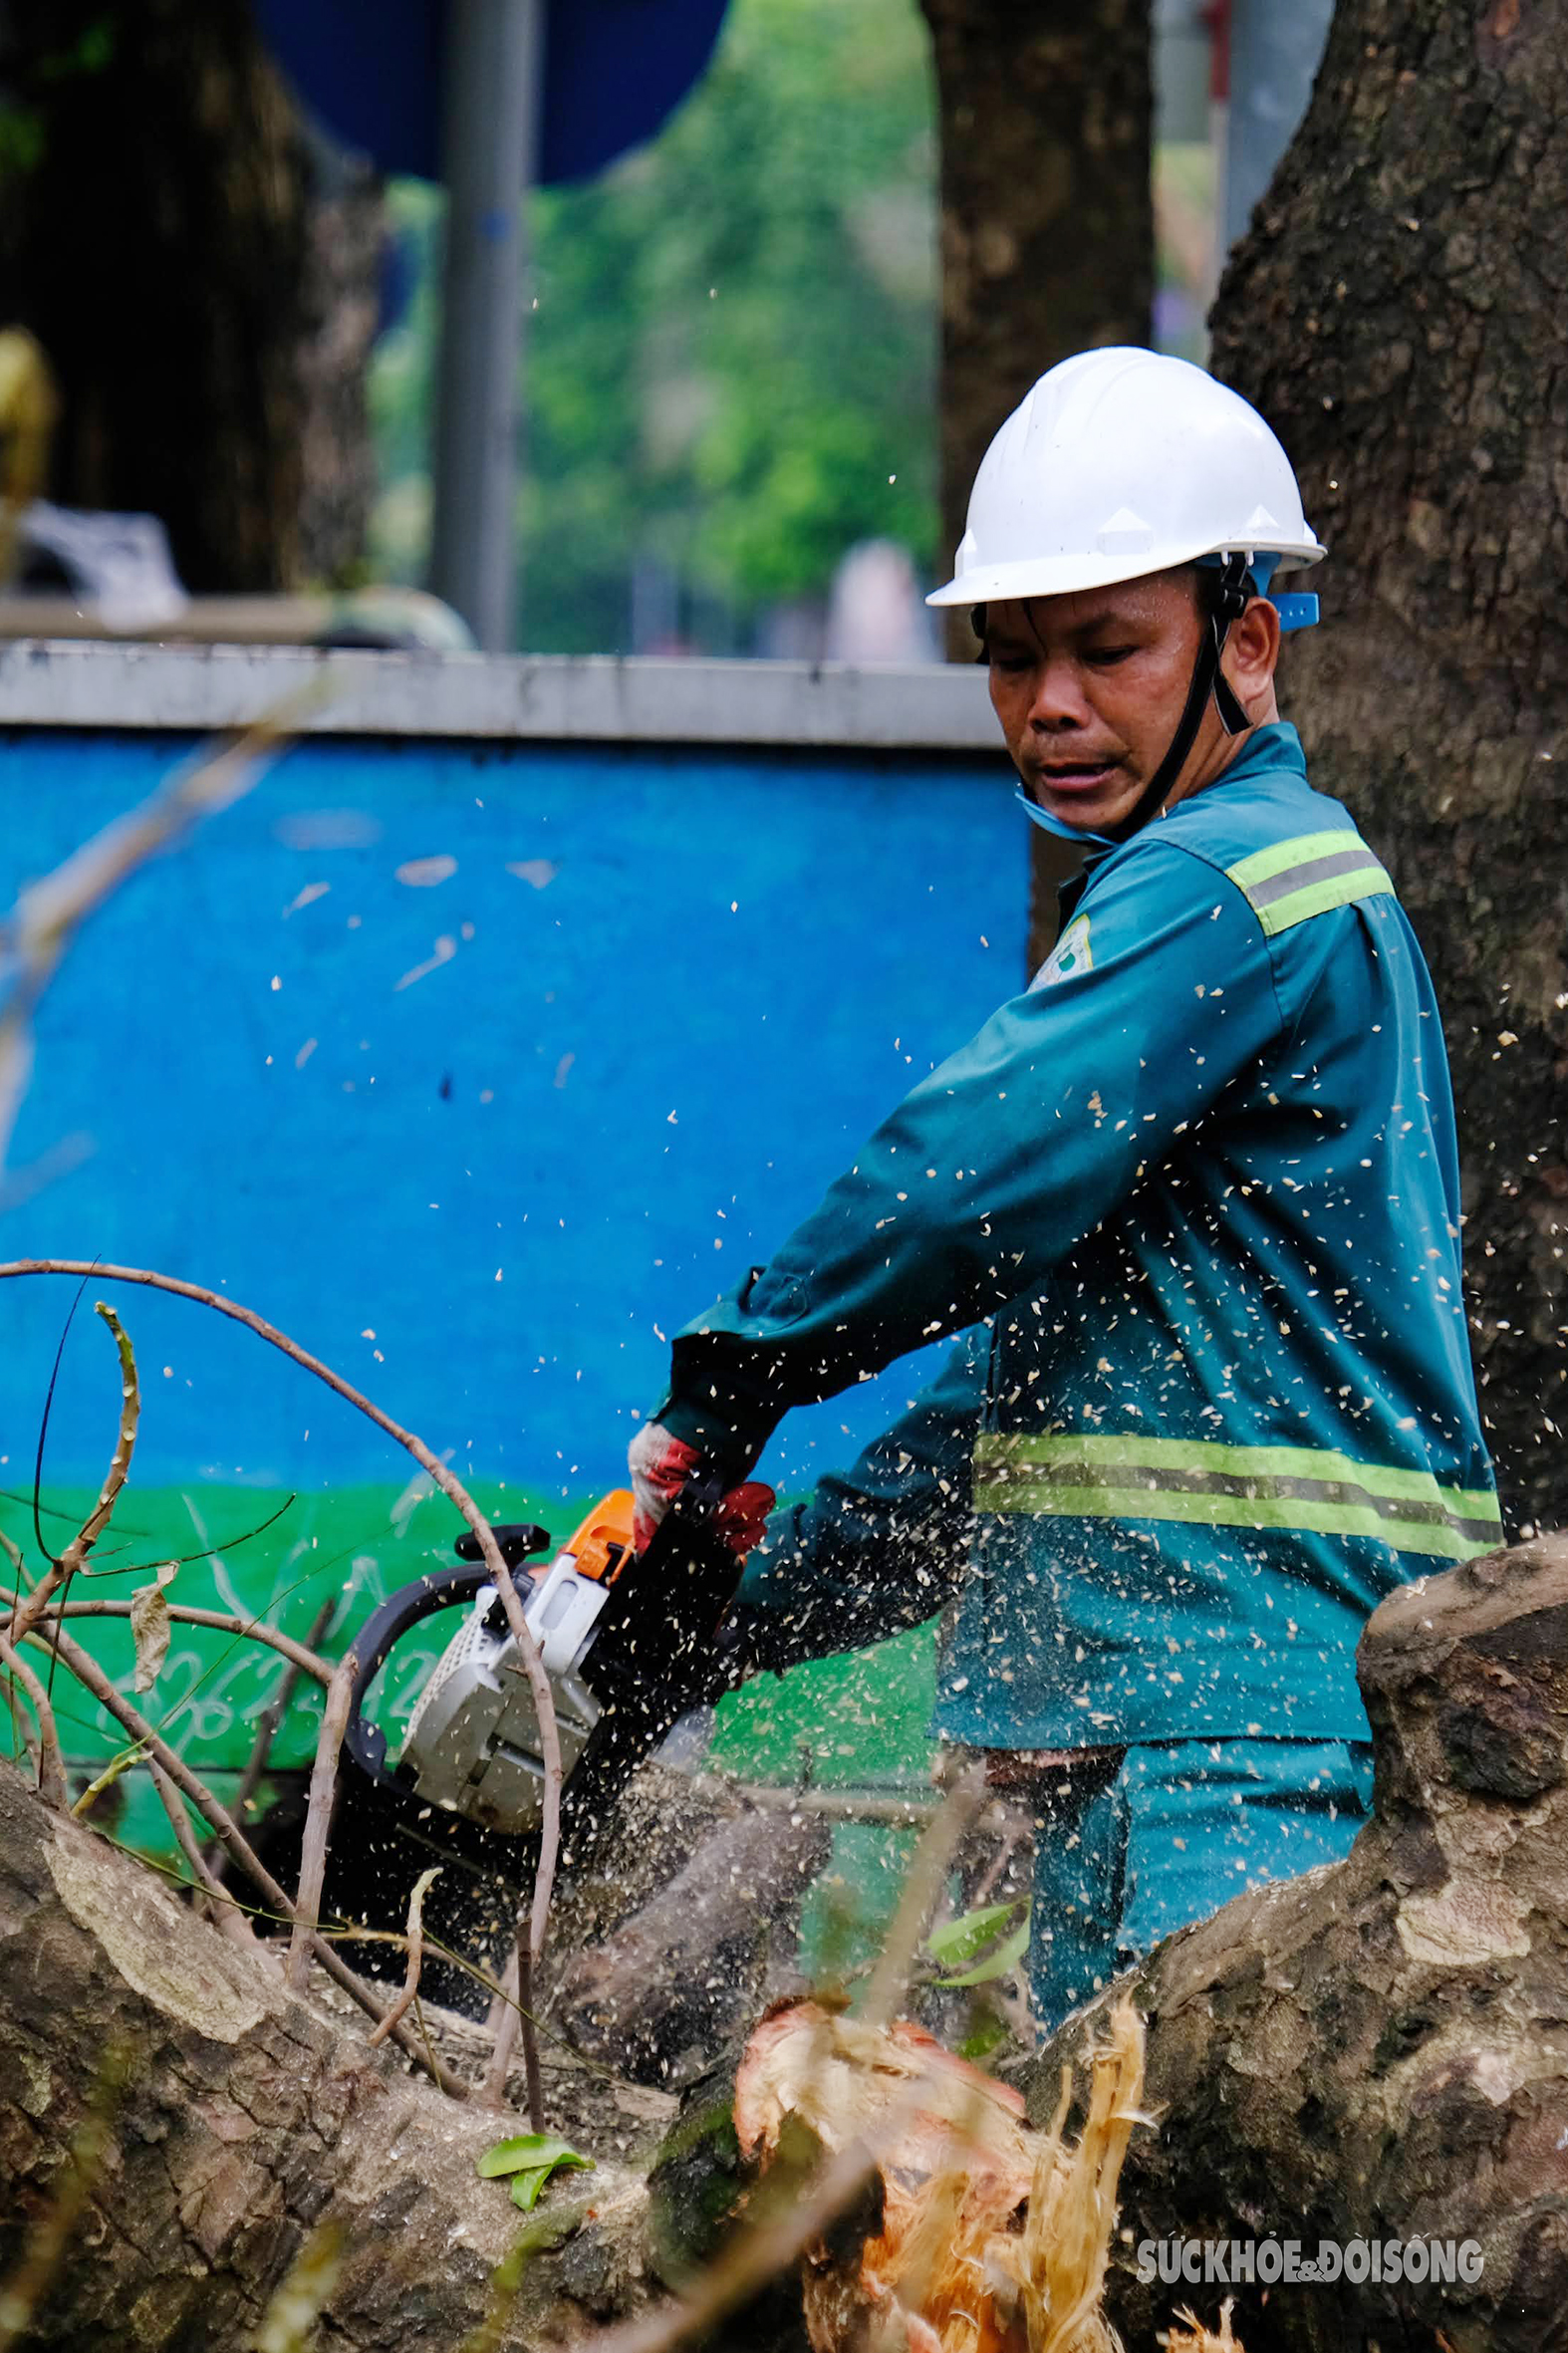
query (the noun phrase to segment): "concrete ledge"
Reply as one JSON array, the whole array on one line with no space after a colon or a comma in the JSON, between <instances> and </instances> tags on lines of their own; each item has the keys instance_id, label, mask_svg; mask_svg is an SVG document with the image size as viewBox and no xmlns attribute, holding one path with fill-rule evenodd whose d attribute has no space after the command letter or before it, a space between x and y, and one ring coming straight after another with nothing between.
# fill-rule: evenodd
<instances>
[{"instance_id":1,"label":"concrete ledge","mask_svg":"<svg viewBox=\"0 0 1568 2353\"><path fill-rule=\"evenodd\" d=\"M243 647L178 648L34 640L0 646L0 727L158 729L204 733L252 723L319 676L331 686L329 700L301 723L301 733L358 736L647 742L992 752L1003 757L981 670L963 664L872 669L787 662L498 656Z\"/></svg>"}]
</instances>

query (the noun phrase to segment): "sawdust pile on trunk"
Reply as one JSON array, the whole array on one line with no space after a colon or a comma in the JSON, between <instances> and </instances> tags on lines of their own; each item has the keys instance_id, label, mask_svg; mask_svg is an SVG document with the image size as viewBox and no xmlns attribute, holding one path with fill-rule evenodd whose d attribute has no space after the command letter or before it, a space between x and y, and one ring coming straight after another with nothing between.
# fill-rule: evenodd
<instances>
[{"instance_id":1,"label":"sawdust pile on trunk","mask_svg":"<svg viewBox=\"0 0 1568 2353\"><path fill-rule=\"evenodd\" d=\"M751 2036L735 2082L734 2123L742 2155L762 2173L862 2142L876 2157L876 2199L808 2247L802 2268L805 2323L814 2353L1120 2353L1121 2341L1103 2316L1102 2299L1123 2160L1140 2112L1144 2067L1144 2023L1126 2000L1111 2010L1106 2041L1092 2052L1087 2112L1076 2139L1066 2131L1075 2085L1065 2068L1057 2112L1044 2132L1028 2127L1019 2094L954 2055L907 2020L880 2029L808 2001L785 2005L766 2017ZM1230 2331L1227 2307L1216 2336L1185 2311L1167 2341L1176 2353L1243 2353Z\"/></svg>"}]
</instances>

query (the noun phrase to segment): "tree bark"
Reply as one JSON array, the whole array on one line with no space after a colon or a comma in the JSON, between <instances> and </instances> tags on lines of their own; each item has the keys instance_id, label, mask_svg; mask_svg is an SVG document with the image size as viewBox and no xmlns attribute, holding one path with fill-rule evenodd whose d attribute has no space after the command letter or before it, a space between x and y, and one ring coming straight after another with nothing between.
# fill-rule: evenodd
<instances>
[{"instance_id":1,"label":"tree bark","mask_svg":"<svg viewBox=\"0 0 1568 2353\"><path fill-rule=\"evenodd\" d=\"M304 325L298 360L303 416L300 462L299 563L305 580L341 590L360 586L377 486L376 455L369 409L369 370L381 314L381 268L387 216L382 178L364 159L342 154L315 157L307 224L307 250L302 298Z\"/></svg>"},{"instance_id":2,"label":"tree bark","mask_svg":"<svg viewBox=\"0 0 1568 2353\"><path fill-rule=\"evenodd\" d=\"M305 576L346 576L362 553L371 486L362 377L374 322L378 238L366 215L374 194L350 171L317 200L316 172L291 100L260 44L246 0L8 0L0 36L9 135L0 152L0 318L31 327L46 350L64 395L49 495L69 505L155 513L164 523L182 582L194 593L263 592L299 587Z\"/></svg>"},{"instance_id":3,"label":"tree bark","mask_svg":"<svg viewBox=\"0 0 1568 2353\"><path fill-rule=\"evenodd\" d=\"M933 41L940 141L941 296L940 440L942 554L949 558L963 535L969 489L989 440L1039 376L1061 360L1090 347L1149 342L1153 295L1155 246L1151 177L1152 100L1150 0L920 0ZM1055 939L1057 885L1066 871L1060 847L1032 828L1028 961L1032 967ZM973 659L977 646L964 612L946 615L948 658Z\"/></svg>"},{"instance_id":4,"label":"tree bark","mask_svg":"<svg viewBox=\"0 0 1568 2353\"><path fill-rule=\"evenodd\" d=\"M475 2178L477 2153L524 2121L450 2103L314 2003L288 1995L274 1966L237 1950L165 1893L149 1871L73 1822L48 1813L7 1763L0 1768L0 2282L59 2206L68 2156L103 2094L106 2065L124 2072L124 2087L109 2100L107 2159L26 2341L30 2347L94 2345L102 2353L177 2348L239 2353L314 2229L335 2237L340 2268L323 2310L332 2343L392 2353L452 2353L492 2306L492 2270L529 2229L541 2251L528 2263L496 2348L556 2341L645 2300L646 2189L640 2174L610 2162L556 2184L527 2224L511 2208L504 2185Z\"/></svg>"},{"instance_id":5,"label":"tree bark","mask_svg":"<svg viewBox=\"0 0 1568 2353\"><path fill-rule=\"evenodd\" d=\"M1558 852L1568 728L1568 617L1560 586L1568 556L1568 384L1560 365L1562 291L1568 279L1568 114L1560 65L1568 26L1566 0L1340 0L1310 110L1223 280L1213 320L1213 366L1269 416L1301 472L1307 511L1331 549L1320 579L1326 625L1291 644L1284 683L1320 789L1347 798L1391 868L1436 971L1459 1106L1474 1343L1504 1490L1516 1522L1553 1525L1568 1515L1568 1455L1557 1434L1566 1392L1568 980Z\"/></svg>"},{"instance_id":6,"label":"tree bark","mask_svg":"<svg viewBox=\"0 0 1568 2353\"><path fill-rule=\"evenodd\" d=\"M933 42L940 133L942 529L948 553L961 539L969 489L981 456L1002 421L1046 368L1088 346L1148 342L1155 240L1150 189L1151 92L1149 0L920 0Z\"/></svg>"},{"instance_id":7,"label":"tree bark","mask_svg":"<svg viewBox=\"0 0 1568 2353\"><path fill-rule=\"evenodd\" d=\"M1476 2283L1202 2285L1205 2304L1236 2294L1235 2332L1250 2353L1521 2353L1560 2343L1568 2304L1568 1539L1557 1537L1481 1560L1395 1593L1370 1620L1357 1662L1376 1746L1375 1815L1345 1862L1246 1895L1157 1950L1128 1985L1149 2026L1145 2104L1159 2130L1135 2135L1121 2185L1121 2250L1107 2309L1130 2344L1150 2343L1172 2309L1172 2286L1136 2280L1136 2247L1144 2240L1299 2240L1303 2260L1316 2260L1319 2241L1477 2240L1485 2263ZM1055 2106L1061 2065L1103 2027L1109 1992L1030 2063L1030 2113L1039 2122Z\"/></svg>"}]
</instances>

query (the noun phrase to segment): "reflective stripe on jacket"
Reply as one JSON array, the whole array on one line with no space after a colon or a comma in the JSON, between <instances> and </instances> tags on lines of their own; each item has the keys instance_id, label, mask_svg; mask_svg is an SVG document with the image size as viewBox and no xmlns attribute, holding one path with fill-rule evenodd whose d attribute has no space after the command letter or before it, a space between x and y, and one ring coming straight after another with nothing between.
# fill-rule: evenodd
<instances>
[{"instance_id":1,"label":"reflective stripe on jacket","mask_svg":"<svg viewBox=\"0 0 1568 2353\"><path fill-rule=\"evenodd\" d=\"M884 1508L854 1505L855 1475L783 1524L748 1578L748 1597L771 1604L870 1584L846 1554L846 1527L887 1524L895 1463L947 1527L956 1486L972 1508L970 1563L942 1645L941 1717L955 1738L1038 1747L1211 1734L1362 1737L1352 1656L1364 1616L1396 1582L1499 1541L1496 1499L1479 1424L1460 1297L1457 1171L1446 1063L1429 976L1390 880L1341 807L1311 792L1293 728L1261 728L1216 783L1087 868L1055 950L1030 988L909 1096L773 1260L677 1340L667 1424L738 1469L789 1405L829 1395L926 1339L981 1324L968 1411L921 1408L875 1449Z\"/></svg>"}]
</instances>

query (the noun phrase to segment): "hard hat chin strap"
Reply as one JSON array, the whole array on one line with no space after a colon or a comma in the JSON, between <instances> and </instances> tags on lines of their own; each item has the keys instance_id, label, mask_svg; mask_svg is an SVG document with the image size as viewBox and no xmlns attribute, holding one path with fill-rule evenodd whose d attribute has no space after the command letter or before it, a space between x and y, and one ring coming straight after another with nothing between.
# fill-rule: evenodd
<instances>
[{"instance_id":1,"label":"hard hat chin strap","mask_svg":"<svg viewBox=\"0 0 1568 2353\"><path fill-rule=\"evenodd\" d=\"M1168 751L1135 807L1109 832L1118 843L1130 839L1160 811L1183 768L1212 694L1221 725L1229 736L1244 732L1251 723L1221 671L1221 655L1231 622L1240 618L1250 599L1247 554L1239 550L1227 556L1218 572L1199 574L1208 607L1185 703Z\"/></svg>"}]
</instances>

